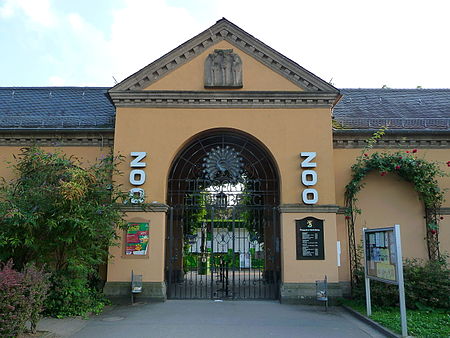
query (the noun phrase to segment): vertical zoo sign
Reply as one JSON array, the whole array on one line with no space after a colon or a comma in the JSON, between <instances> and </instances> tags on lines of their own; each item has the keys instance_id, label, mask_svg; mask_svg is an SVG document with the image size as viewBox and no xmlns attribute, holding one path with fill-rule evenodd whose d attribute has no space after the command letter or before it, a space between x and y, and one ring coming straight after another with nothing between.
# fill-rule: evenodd
<instances>
[{"instance_id":1,"label":"vertical zoo sign","mask_svg":"<svg viewBox=\"0 0 450 338\"><path fill-rule=\"evenodd\" d=\"M316 156L316 152L301 152L300 157L305 158L300 165L303 170L301 176L301 180L302 184L306 187L302 193L302 200L304 204L317 204L318 200L318 191L313 187L317 184L318 180L317 174L314 168L318 167L317 166L316 162L313 162Z\"/></svg>"},{"instance_id":2,"label":"vertical zoo sign","mask_svg":"<svg viewBox=\"0 0 450 338\"><path fill-rule=\"evenodd\" d=\"M130 162L130 167L133 169L130 171L129 180L130 184L134 186L129 192L130 198L131 203L135 204L144 202L145 198L145 191L141 186L145 183L146 179L146 175L144 170L143 170L146 166L146 162L141 162L146 156L146 152L131 152L130 155L135 158Z\"/></svg>"}]
</instances>

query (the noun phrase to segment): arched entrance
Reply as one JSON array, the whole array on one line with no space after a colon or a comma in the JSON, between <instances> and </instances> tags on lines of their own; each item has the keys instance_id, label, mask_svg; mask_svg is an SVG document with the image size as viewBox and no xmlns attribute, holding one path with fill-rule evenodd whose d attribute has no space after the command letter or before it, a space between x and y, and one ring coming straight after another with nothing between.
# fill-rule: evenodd
<instances>
[{"instance_id":1,"label":"arched entrance","mask_svg":"<svg viewBox=\"0 0 450 338\"><path fill-rule=\"evenodd\" d=\"M180 298L277 299L280 279L280 244L278 207L279 203L279 175L272 156L260 142L250 135L232 130L213 130L196 135L179 153L172 164L168 180L168 194L167 201L170 207L167 223L166 264L166 279L168 287L168 298Z\"/></svg>"}]
</instances>

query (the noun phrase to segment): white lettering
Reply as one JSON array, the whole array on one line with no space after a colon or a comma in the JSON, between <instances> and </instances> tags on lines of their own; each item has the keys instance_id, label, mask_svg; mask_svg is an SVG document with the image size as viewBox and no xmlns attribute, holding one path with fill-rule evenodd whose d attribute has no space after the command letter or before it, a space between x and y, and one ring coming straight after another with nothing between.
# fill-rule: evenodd
<instances>
[{"instance_id":1,"label":"white lettering","mask_svg":"<svg viewBox=\"0 0 450 338\"><path fill-rule=\"evenodd\" d=\"M131 156L136 158L131 161L130 166L130 167L135 168L147 167L145 162L139 162L146 157L146 152L131 152Z\"/></svg>"},{"instance_id":2,"label":"white lettering","mask_svg":"<svg viewBox=\"0 0 450 338\"><path fill-rule=\"evenodd\" d=\"M312 186L316 184L317 182L317 175L315 171L311 170L304 170L302 173L302 179L301 177L302 183L306 186Z\"/></svg>"},{"instance_id":3,"label":"white lettering","mask_svg":"<svg viewBox=\"0 0 450 338\"><path fill-rule=\"evenodd\" d=\"M140 186L144 184L146 179L146 175L143 169L132 169L129 176L129 183L135 186ZM146 157L147 153L145 152L131 152L130 155L135 158L130 162L130 168L146 168L146 162L141 161ZM145 198L145 192L143 188L135 188L130 189L129 193L130 197L130 202L134 204L140 203L144 202Z\"/></svg>"},{"instance_id":4,"label":"white lettering","mask_svg":"<svg viewBox=\"0 0 450 338\"><path fill-rule=\"evenodd\" d=\"M305 204L316 204L318 201L318 194L317 190L313 189L304 189L302 195L302 199Z\"/></svg>"},{"instance_id":5,"label":"white lettering","mask_svg":"<svg viewBox=\"0 0 450 338\"><path fill-rule=\"evenodd\" d=\"M130 172L130 177L129 177L131 185L139 186L145 183L145 180L146 176L144 171L139 169L135 169Z\"/></svg>"},{"instance_id":6,"label":"white lettering","mask_svg":"<svg viewBox=\"0 0 450 338\"><path fill-rule=\"evenodd\" d=\"M312 168L317 166L318 165L314 162L310 162L316 157L316 152L301 152L300 156L302 157L306 157L306 159L301 163L301 167L304 168Z\"/></svg>"},{"instance_id":7,"label":"white lettering","mask_svg":"<svg viewBox=\"0 0 450 338\"><path fill-rule=\"evenodd\" d=\"M143 189L141 188L132 188L129 193L130 197L130 201L134 204L144 202L145 198L145 193Z\"/></svg>"},{"instance_id":8,"label":"white lettering","mask_svg":"<svg viewBox=\"0 0 450 338\"><path fill-rule=\"evenodd\" d=\"M304 186L310 187L316 185L318 181L318 177L316 171L309 169L303 171L301 175L301 181ZM302 195L302 200L304 204L316 204L318 201L318 193L316 189L308 188L303 190ZM301 163L301 168L316 168L318 163L312 162L316 157L316 152L301 152L300 155L302 157L306 157Z\"/></svg>"}]
</instances>

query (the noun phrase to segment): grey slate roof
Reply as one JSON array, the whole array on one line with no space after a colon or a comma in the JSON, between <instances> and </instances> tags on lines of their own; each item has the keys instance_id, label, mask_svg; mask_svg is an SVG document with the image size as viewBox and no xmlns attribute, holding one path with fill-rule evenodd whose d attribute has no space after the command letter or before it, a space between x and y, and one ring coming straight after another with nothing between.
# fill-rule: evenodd
<instances>
[{"instance_id":1,"label":"grey slate roof","mask_svg":"<svg viewBox=\"0 0 450 338\"><path fill-rule=\"evenodd\" d=\"M93 129L114 128L114 123L115 107L111 102L107 93L108 87L0 87L0 129L15 128L66 129Z\"/></svg>"},{"instance_id":2,"label":"grey slate roof","mask_svg":"<svg viewBox=\"0 0 450 338\"><path fill-rule=\"evenodd\" d=\"M0 87L0 129L32 128L47 129L114 129L115 108L108 96L108 87ZM386 125L391 129L450 130L450 89L341 89L343 97L333 110L334 117L346 129L376 129Z\"/></svg>"},{"instance_id":3,"label":"grey slate roof","mask_svg":"<svg viewBox=\"0 0 450 338\"><path fill-rule=\"evenodd\" d=\"M450 130L450 89L340 89L343 99L333 108L333 114L335 118L344 128L355 129L376 129L386 125L390 129L411 129Z\"/></svg>"}]
</instances>

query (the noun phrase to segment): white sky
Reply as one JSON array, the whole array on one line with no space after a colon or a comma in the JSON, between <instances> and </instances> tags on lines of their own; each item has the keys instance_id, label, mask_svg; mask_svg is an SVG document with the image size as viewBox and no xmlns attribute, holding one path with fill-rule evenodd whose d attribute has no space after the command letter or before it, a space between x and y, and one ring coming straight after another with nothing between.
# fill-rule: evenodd
<instances>
[{"instance_id":1,"label":"white sky","mask_svg":"<svg viewBox=\"0 0 450 338\"><path fill-rule=\"evenodd\" d=\"M113 76L120 81L215 23L220 18L225 17L246 31L323 79L339 88L357 87L379 88L385 85L394 88L450 88L450 0L329 0L276 0L229 0L225 1L207 0L0 0L0 86L41 86L60 85L91 86L114 86Z\"/></svg>"}]
</instances>

